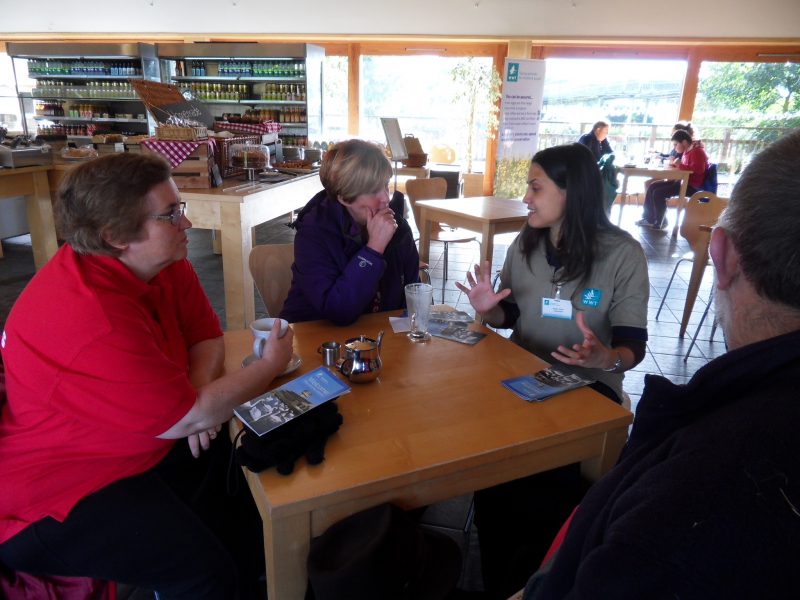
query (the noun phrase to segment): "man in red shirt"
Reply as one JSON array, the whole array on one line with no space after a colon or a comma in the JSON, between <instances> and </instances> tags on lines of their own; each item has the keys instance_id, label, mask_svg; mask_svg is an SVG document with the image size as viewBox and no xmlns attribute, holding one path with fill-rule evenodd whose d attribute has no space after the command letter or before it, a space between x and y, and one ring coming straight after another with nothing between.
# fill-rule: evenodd
<instances>
[{"instance_id":1,"label":"man in red shirt","mask_svg":"<svg viewBox=\"0 0 800 600\"><path fill-rule=\"evenodd\" d=\"M186 256L190 223L167 164L158 157L120 153L83 164L69 172L60 189L57 212L60 233L67 242L36 275L13 306L0 342L7 373L8 400L0 416L0 477L5 491L0 496L0 560L13 569L39 575L85 576L129 583L155 590L170 598L257 597L257 576L264 567L260 534L246 541L230 533L252 534L262 529L251 498L225 496L225 475L230 439L217 433L239 404L263 392L290 360L293 334L269 337L263 358L238 372L223 376L224 349L220 325Z\"/></svg>"}]
</instances>

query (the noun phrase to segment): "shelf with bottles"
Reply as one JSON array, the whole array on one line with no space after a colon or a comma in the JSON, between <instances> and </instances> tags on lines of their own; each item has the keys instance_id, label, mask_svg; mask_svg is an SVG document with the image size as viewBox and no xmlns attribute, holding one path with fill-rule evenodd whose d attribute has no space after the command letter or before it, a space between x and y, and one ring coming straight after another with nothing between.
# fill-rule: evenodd
<instances>
[{"instance_id":1,"label":"shelf with bottles","mask_svg":"<svg viewBox=\"0 0 800 600\"><path fill-rule=\"evenodd\" d=\"M303 60L289 59L273 59L267 60L259 59L236 58L228 60L204 60L188 59L175 61L175 72L172 78L177 81L186 81L198 79L207 80L215 79L230 80L263 81L293 81L298 82L305 81L306 73L306 65Z\"/></svg>"},{"instance_id":2,"label":"shelf with bottles","mask_svg":"<svg viewBox=\"0 0 800 600\"><path fill-rule=\"evenodd\" d=\"M301 105L306 105L306 89L304 84L288 84L262 83L251 86L243 83L199 82L190 82L184 87L190 90L195 97L206 102L214 102L219 103L223 102L260 103L281 103Z\"/></svg>"},{"instance_id":3,"label":"shelf with bottles","mask_svg":"<svg viewBox=\"0 0 800 600\"><path fill-rule=\"evenodd\" d=\"M146 115L142 113L128 113L121 110L116 110L105 104L85 103L77 104L72 102L54 101L36 101L33 118L36 121L71 121L90 122L147 123Z\"/></svg>"},{"instance_id":4,"label":"shelf with bottles","mask_svg":"<svg viewBox=\"0 0 800 600\"><path fill-rule=\"evenodd\" d=\"M128 82L104 81L87 81L82 85L71 84L62 80L39 80L30 93L33 98L71 99L72 98L85 100L100 99L139 100L132 85Z\"/></svg>"},{"instance_id":5,"label":"shelf with bottles","mask_svg":"<svg viewBox=\"0 0 800 600\"><path fill-rule=\"evenodd\" d=\"M284 127L291 127L297 129L305 129L307 125L306 108L299 106L292 106L292 107L248 109L243 114L235 113L223 113L222 119L234 123L252 123L275 122L280 124Z\"/></svg>"},{"instance_id":6,"label":"shelf with bottles","mask_svg":"<svg viewBox=\"0 0 800 600\"><path fill-rule=\"evenodd\" d=\"M281 133L279 136L283 145L288 146L308 146L308 137L303 135L286 135Z\"/></svg>"},{"instance_id":7,"label":"shelf with bottles","mask_svg":"<svg viewBox=\"0 0 800 600\"><path fill-rule=\"evenodd\" d=\"M77 122L88 122L121 123L147 123L147 120L134 117L80 117L62 116L64 117L52 116L43 116L35 115L33 119L39 121L68 122L72 121Z\"/></svg>"},{"instance_id":8,"label":"shelf with bottles","mask_svg":"<svg viewBox=\"0 0 800 600\"><path fill-rule=\"evenodd\" d=\"M28 73L31 78L36 79L47 77L86 79L87 77L100 79L111 78L139 78L143 76L141 65L138 59L129 59L125 60L115 59L79 59L57 58L30 58L28 62Z\"/></svg>"}]
</instances>

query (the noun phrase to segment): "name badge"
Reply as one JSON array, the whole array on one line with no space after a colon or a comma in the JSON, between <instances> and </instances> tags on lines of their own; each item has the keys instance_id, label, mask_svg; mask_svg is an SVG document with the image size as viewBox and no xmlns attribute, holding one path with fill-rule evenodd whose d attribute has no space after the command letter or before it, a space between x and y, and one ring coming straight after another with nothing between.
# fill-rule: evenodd
<instances>
[{"instance_id":1,"label":"name badge","mask_svg":"<svg viewBox=\"0 0 800 600\"><path fill-rule=\"evenodd\" d=\"M542 318L552 318L570 320L572 319L572 304L570 300L563 300L559 298L542 298Z\"/></svg>"}]
</instances>

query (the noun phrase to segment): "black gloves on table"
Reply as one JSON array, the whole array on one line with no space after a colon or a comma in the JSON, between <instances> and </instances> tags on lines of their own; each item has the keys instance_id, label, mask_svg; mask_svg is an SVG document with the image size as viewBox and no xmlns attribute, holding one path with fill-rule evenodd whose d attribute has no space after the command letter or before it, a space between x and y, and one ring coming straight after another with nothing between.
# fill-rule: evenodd
<instances>
[{"instance_id":1,"label":"black gloves on table","mask_svg":"<svg viewBox=\"0 0 800 600\"><path fill-rule=\"evenodd\" d=\"M328 437L338 430L343 421L335 401L329 401L307 412L260 437L248 430L243 436L241 444L236 450L237 462L254 472L259 472L275 465L280 474L287 475L291 473L296 459L305 455L307 462L312 465L320 464L324 459L324 447Z\"/></svg>"}]
</instances>

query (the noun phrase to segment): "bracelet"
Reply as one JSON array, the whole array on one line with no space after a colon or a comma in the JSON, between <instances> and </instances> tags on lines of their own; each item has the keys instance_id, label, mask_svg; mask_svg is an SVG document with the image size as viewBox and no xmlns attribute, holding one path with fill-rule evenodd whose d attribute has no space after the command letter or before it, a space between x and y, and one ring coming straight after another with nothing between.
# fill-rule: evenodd
<instances>
[{"instance_id":1,"label":"bracelet","mask_svg":"<svg viewBox=\"0 0 800 600\"><path fill-rule=\"evenodd\" d=\"M623 368L623 363L622 358L619 352L617 350L617 358L613 365L609 368L602 369L607 372L620 372Z\"/></svg>"}]
</instances>

